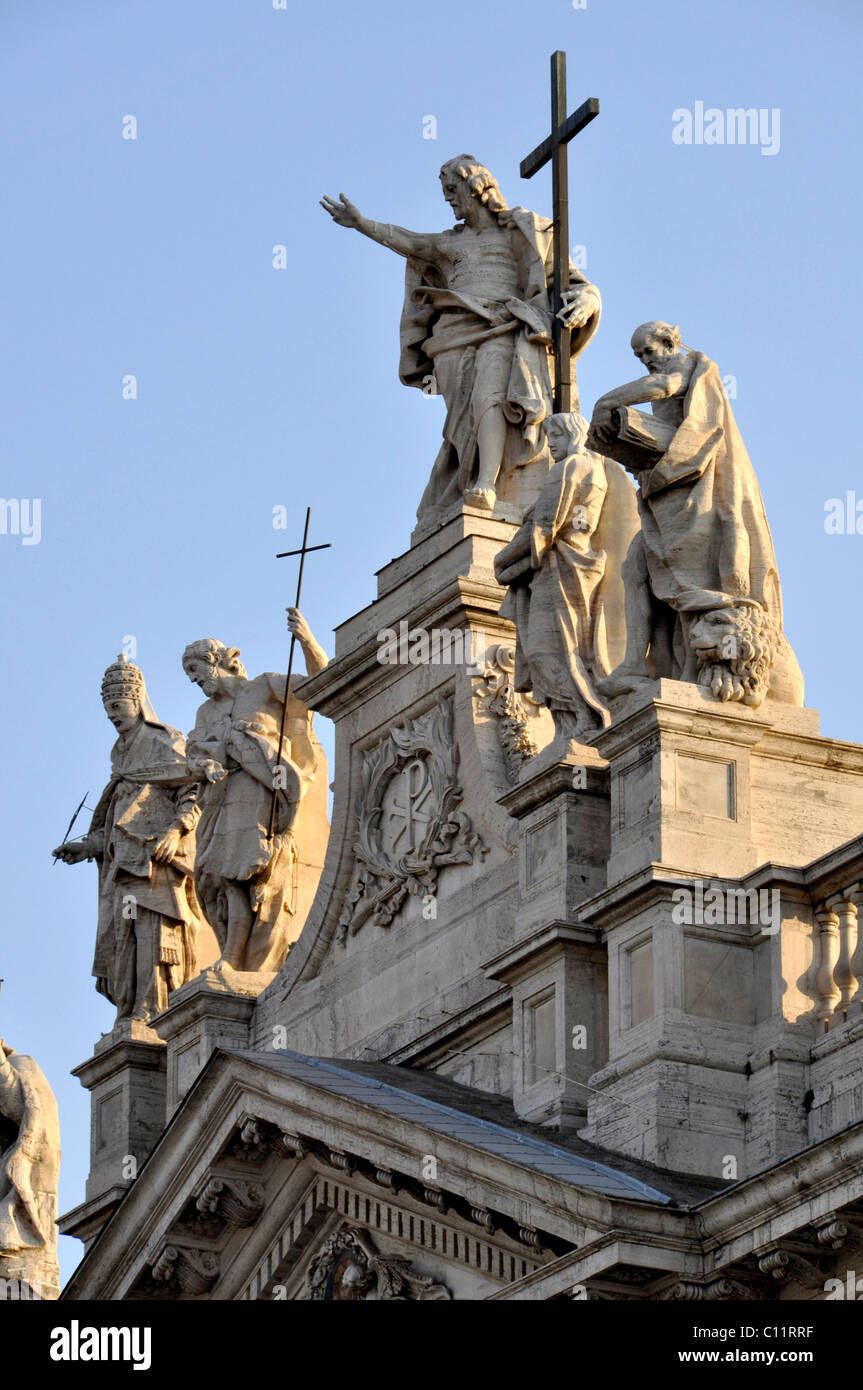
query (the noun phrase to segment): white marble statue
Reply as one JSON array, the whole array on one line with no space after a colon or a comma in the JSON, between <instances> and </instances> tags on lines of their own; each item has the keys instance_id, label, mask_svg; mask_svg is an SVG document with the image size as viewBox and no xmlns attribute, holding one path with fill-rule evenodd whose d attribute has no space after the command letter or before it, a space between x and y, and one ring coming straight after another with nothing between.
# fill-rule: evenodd
<instances>
[{"instance_id":1,"label":"white marble statue","mask_svg":"<svg viewBox=\"0 0 863 1390\"><path fill-rule=\"evenodd\" d=\"M609 723L609 712L596 683L616 666L623 655L625 634L622 562L639 527L635 493L620 465L585 449L588 422L575 413L553 415L545 422L548 441L555 464L517 534L495 557L496 578L509 589L500 611L516 624L515 690L532 691L534 699L550 706L556 730L555 753L564 756L572 742Z\"/></svg>"},{"instance_id":2,"label":"white marble statue","mask_svg":"<svg viewBox=\"0 0 863 1390\"><path fill-rule=\"evenodd\" d=\"M55 1097L42 1071L32 1057L18 1053L0 1037L0 1282L0 1298L9 1299L8 1285L12 1284L12 1298L46 1298L58 1296L58 1278L56 1248L57 1193L61 1152L58 1115Z\"/></svg>"},{"instance_id":3,"label":"white marble statue","mask_svg":"<svg viewBox=\"0 0 863 1390\"><path fill-rule=\"evenodd\" d=\"M196 788L186 761L185 742L181 733L157 720L149 702L141 670L122 656L106 670L102 684L104 710L119 735L111 751L111 777L97 803L87 836L61 844L53 853L68 864L95 858L99 869L99 916L93 970L98 990L117 1006L117 1022L129 1019L149 1022L167 1007L169 994L196 974L195 941L201 918L192 880L195 849L195 829L200 813L196 800Z\"/></svg>"},{"instance_id":4,"label":"white marble statue","mask_svg":"<svg viewBox=\"0 0 863 1390\"><path fill-rule=\"evenodd\" d=\"M663 676L698 683L718 699L758 707L765 698L797 705L803 704L803 679L794 654L784 635L781 591L771 535L755 473L738 430L715 363L702 353L682 348L678 327L652 320L635 329L631 347L648 374L604 394L595 405L589 442L625 465L638 478L641 528L625 564L627 648L622 665L599 685L607 698L640 688L649 678ZM650 401L652 416L630 408Z\"/></svg>"},{"instance_id":5,"label":"white marble statue","mask_svg":"<svg viewBox=\"0 0 863 1390\"><path fill-rule=\"evenodd\" d=\"M339 225L354 228L407 259L406 282L401 328L401 381L443 395L447 408L443 441L418 512L420 523L461 499L472 506L492 510L498 491L517 503L537 494L524 483L526 466L536 463L544 474L550 466L541 425L552 409L551 304L552 222L521 207L509 208L493 175L471 155L450 159L439 172L444 197L455 213L457 225L441 232L419 233L366 219L343 194L338 201L325 197L321 203ZM572 331L574 409L578 409L574 361L596 332L601 311L599 292L571 265L561 318Z\"/></svg>"},{"instance_id":6,"label":"white marble statue","mask_svg":"<svg viewBox=\"0 0 863 1390\"><path fill-rule=\"evenodd\" d=\"M206 917L216 933L222 953L216 968L271 973L282 968L292 936L291 925L295 909L301 806L315 780L326 782L324 755L313 729L313 714L292 692L288 704L281 768L278 764L279 730L285 694L285 675L269 672L249 680L238 651L210 638L188 645L183 655L183 670L207 697L198 710L195 726L188 738L189 767L200 780L195 885ZM288 621L303 650L309 675L326 666L327 658L298 611L291 608ZM278 793L273 840L267 838L274 786Z\"/></svg>"}]
</instances>

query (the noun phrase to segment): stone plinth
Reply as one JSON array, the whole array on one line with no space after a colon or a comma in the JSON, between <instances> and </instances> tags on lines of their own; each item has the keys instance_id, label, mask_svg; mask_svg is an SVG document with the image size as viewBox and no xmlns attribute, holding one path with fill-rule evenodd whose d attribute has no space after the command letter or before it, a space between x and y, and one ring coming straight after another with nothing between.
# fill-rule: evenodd
<instances>
[{"instance_id":1,"label":"stone plinth","mask_svg":"<svg viewBox=\"0 0 863 1390\"><path fill-rule=\"evenodd\" d=\"M595 750L586 746L563 761L551 760L549 749L526 762L519 780L499 801L518 824L518 889L514 945L485 964L488 978L507 984L512 991L513 1102L518 1113L531 1120L564 1128L576 1128L587 1117L587 1078L608 1060L606 955L599 928L577 925L578 905L604 886L608 849L608 768Z\"/></svg>"},{"instance_id":2,"label":"stone plinth","mask_svg":"<svg viewBox=\"0 0 863 1390\"><path fill-rule=\"evenodd\" d=\"M274 979L273 975L208 969L173 994L169 1008L154 1022L166 1046L167 1064L166 1115L170 1117L216 1048L243 1049L249 1046L249 1023L253 1014L257 997Z\"/></svg>"},{"instance_id":3,"label":"stone plinth","mask_svg":"<svg viewBox=\"0 0 863 1390\"><path fill-rule=\"evenodd\" d=\"M93 1056L72 1071L91 1094L91 1156L85 1203L61 1218L61 1232L78 1236L88 1244L94 1239L136 1176L165 1127L166 1048L154 1030L138 1020L119 1023L96 1044Z\"/></svg>"},{"instance_id":4,"label":"stone plinth","mask_svg":"<svg viewBox=\"0 0 863 1390\"><path fill-rule=\"evenodd\" d=\"M863 746L820 737L818 711L767 703L756 711L737 704L721 704L693 685L664 679L654 684L654 694L615 704L613 725L589 740L610 764L611 838L608 883L614 886L654 861L701 876L741 876L765 862L802 865L838 846L859 830L863 820Z\"/></svg>"},{"instance_id":5,"label":"stone plinth","mask_svg":"<svg viewBox=\"0 0 863 1390\"><path fill-rule=\"evenodd\" d=\"M597 930L558 922L546 926L487 964L488 977L508 984L512 990L513 1082L513 1104L518 1114L537 1123L547 1123L562 1130L580 1128L587 1116L588 1079L607 1056L607 1006L606 955Z\"/></svg>"},{"instance_id":6,"label":"stone plinth","mask_svg":"<svg viewBox=\"0 0 863 1390\"><path fill-rule=\"evenodd\" d=\"M582 907L581 919L603 930L608 947L609 1061L589 1081L594 1088L585 1138L665 1166L719 1178L742 1177L807 1144L806 1071L819 1017L817 921L805 866L851 838L863 822L863 747L819 737L817 712L769 704L756 711L719 705L691 686L662 680L654 698L616 711L615 723L592 740L609 764L611 819L608 888Z\"/></svg>"},{"instance_id":7,"label":"stone plinth","mask_svg":"<svg viewBox=\"0 0 863 1390\"><path fill-rule=\"evenodd\" d=\"M499 802L518 823L519 889L516 936L531 936L541 925L560 920L574 920L579 904L604 888L609 849L608 822L608 766L592 747L585 746L581 755L574 753L562 762L550 762L543 752L525 764L519 783L501 797Z\"/></svg>"}]
</instances>

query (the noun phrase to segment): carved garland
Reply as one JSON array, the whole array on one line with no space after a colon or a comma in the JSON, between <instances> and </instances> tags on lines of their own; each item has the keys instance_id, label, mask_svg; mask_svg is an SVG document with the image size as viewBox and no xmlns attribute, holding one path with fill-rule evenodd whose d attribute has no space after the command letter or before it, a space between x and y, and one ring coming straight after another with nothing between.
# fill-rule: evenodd
<instances>
[{"instance_id":1,"label":"carved garland","mask_svg":"<svg viewBox=\"0 0 863 1390\"><path fill-rule=\"evenodd\" d=\"M312 1260L307 1271L307 1288L311 1299L321 1301L406 1301L449 1300L452 1296L446 1286L428 1277L414 1273L407 1258L379 1255L368 1231L345 1226L324 1242L318 1254Z\"/></svg>"},{"instance_id":2,"label":"carved garland","mask_svg":"<svg viewBox=\"0 0 863 1390\"><path fill-rule=\"evenodd\" d=\"M507 774L510 781L517 781L522 765L539 751L530 731L530 719L541 707L530 695L517 693L514 685L515 651L511 645L500 643L488 649L486 663L481 673L482 684L475 689L474 695L479 707L497 717L498 738L504 755Z\"/></svg>"},{"instance_id":3,"label":"carved garland","mask_svg":"<svg viewBox=\"0 0 863 1390\"><path fill-rule=\"evenodd\" d=\"M458 752L454 739L452 701L444 697L429 712L395 726L378 745L364 754L361 787L356 806L358 832L353 847L355 862L350 890L341 916L337 936L341 944L370 920L383 927L389 927L408 895L434 894L440 869L448 865L473 862L476 852L483 859L488 850L466 813L460 809L463 793L456 779ZM396 858L385 848L383 828L385 794L393 779L412 762L422 762L428 782L428 819L421 839Z\"/></svg>"}]
</instances>

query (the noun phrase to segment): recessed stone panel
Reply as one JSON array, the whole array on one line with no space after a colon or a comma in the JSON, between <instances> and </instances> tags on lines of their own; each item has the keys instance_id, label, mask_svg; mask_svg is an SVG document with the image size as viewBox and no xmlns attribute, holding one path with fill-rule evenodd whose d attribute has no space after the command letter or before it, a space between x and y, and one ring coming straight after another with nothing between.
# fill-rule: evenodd
<instances>
[{"instance_id":1,"label":"recessed stone panel","mask_svg":"<svg viewBox=\"0 0 863 1390\"><path fill-rule=\"evenodd\" d=\"M726 1022L755 1024L754 971L753 952L747 948L686 935L684 943L684 1012L701 1017L720 1019Z\"/></svg>"},{"instance_id":2,"label":"recessed stone panel","mask_svg":"<svg viewBox=\"0 0 863 1390\"><path fill-rule=\"evenodd\" d=\"M634 1026L653 1015L655 1010L654 995L654 964L652 939L637 946L629 953L630 987L630 1026Z\"/></svg>"},{"instance_id":3,"label":"recessed stone panel","mask_svg":"<svg viewBox=\"0 0 863 1390\"><path fill-rule=\"evenodd\" d=\"M657 787L653 772L653 755L642 759L622 772L620 779L619 814L620 828L629 827L646 818L654 808L657 792Z\"/></svg>"},{"instance_id":4,"label":"recessed stone panel","mask_svg":"<svg viewBox=\"0 0 863 1390\"><path fill-rule=\"evenodd\" d=\"M527 1061L525 1082L529 1086L548 1079L556 1069L556 997L554 989L539 998L528 1001L525 1006L526 1013Z\"/></svg>"},{"instance_id":5,"label":"recessed stone panel","mask_svg":"<svg viewBox=\"0 0 863 1390\"><path fill-rule=\"evenodd\" d=\"M119 1139L124 1113L123 1088L119 1087L100 1100L97 1109L97 1148L103 1148Z\"/></svg>"},{"instance_id":6,"label":"recessed stone panel","mask_svg":"<svg viewBox=\"0 0 863 1390\"><path fill-rule=\"evenodd\" d=\"M735 819L735 767L734 763L677 752L676 801L677 810L720 819Z\"/></svg>"},{"instance_id":7,"label":"recessed stone panel","mask_svg":"<svg viewBox=\"0 0 863 1390\"><path fill-rule=\"evenodd\" d=\"M552 876L561 866L560 846L561 834L558 818L556 816L529 828L526 835L525 858L525 876L526 886L531 886Z\"/></svg>"},{"instance_id":8,"label":"recessed stone panel","mask_svg":"<svg viewBox=\"0 0 863 1390\"><path fill-rule=\"evenodd\" d=\"M176 1083L178 1096L182 1098L200 1072L201 1062L200 1049L196 1040L192 1044L179 1051L176 1060Z\"/></svg>"}]
</instances>

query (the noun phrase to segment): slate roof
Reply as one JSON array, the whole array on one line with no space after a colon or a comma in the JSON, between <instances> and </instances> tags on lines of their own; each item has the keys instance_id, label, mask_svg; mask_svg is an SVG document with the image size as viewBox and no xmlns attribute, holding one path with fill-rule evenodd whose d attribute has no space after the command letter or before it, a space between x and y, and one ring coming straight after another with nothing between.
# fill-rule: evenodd
<instances>
[{"instance_id":1,"label":"slate roof","mask_svg":"<svg viewBox=\"0 0 863 1390\"><path fill-rule=\"evenodd\" d=\"M706 1178L689 1178L613 1153L578 1139L576 1135L550 1138L548 1130L518 1119L508 1098L469 1088L433 1073L387 1063L311 1057L285 1049L273 1052L243 1051L238 1054L246 1060L289 1075L296 1080L342 1096L395 1119L408 1121L560 1180L612 1197L671 1206L692 1205L729 1185Z\"/></svg>"}]
</instances>

